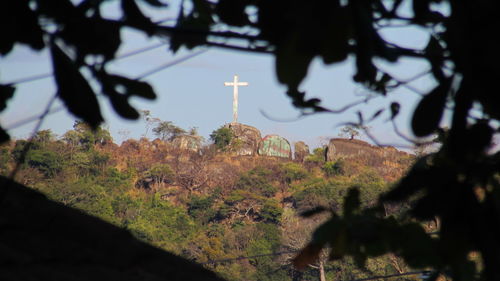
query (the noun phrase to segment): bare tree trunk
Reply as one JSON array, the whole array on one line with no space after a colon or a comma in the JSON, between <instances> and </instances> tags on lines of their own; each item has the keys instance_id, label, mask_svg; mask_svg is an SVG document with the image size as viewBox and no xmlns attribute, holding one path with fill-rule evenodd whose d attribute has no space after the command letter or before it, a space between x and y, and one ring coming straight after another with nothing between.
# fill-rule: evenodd
<instances>
[{"instance_id":1,"label":"bare tree trunk","mask_svg":"<svg viewBox=\"0 0 500 281\"><path fill-rule=\"evenodd\" d=\"M320 281L326 281L326 279L324 267L324 263L321 259L319 262L319 277Z\"/></svg>"}]
</instances>

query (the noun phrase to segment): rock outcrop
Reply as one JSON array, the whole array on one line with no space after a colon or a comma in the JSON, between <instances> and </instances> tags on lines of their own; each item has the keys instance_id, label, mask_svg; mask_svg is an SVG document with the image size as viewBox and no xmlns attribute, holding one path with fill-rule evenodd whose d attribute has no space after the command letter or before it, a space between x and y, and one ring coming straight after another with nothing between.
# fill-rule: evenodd
<instances>
[{"instance_id":1,"label":"rock outcrop","mask_svg":"<svg viewBox=\"0 0 500 281\"><path fill-rule=\"evenodd\" d=\"M187 135L182 135L175 137L172 141L172 145L176 148L180 149L189 150L196 152L198 152L201 148L201 137L197 136Z\"/></svg>"},{"instance_id":2,"label":"rock outcrop","mask_svg":"<svg viewBox=\"0 0 500 281\"><path fill-rule=\"evenodd\" d=\"M294 157L295 161L302 162L304 161L305 157L307 157L310 153L310 151L309 146L302 141L299 141L294 144Z\"/></svg>"},{"instance_id":3,"label":"rock outcrop","mask_svg":"<svg viewBox=\"0 0 500 281\"><path fill-rule=\"evenodd\" d=\"M375 146L361 140L351 139L335 138L330 140L326 150L326 161L335 161L341 158L347 160L352 163L358 162L364 165L373 167L378 170L384 177L390 181L395 180L403 174L405 170L403 167L407 167L408 165L402 162L407 162L411 161L411 157L408 153L398 150L393 147L383 147Z\"/></svg>"},{"instance_id":4,"label":"rock outcrop","mask_svg":"<svg viewBox=\"0 0 500 281\"><path fill-rule=\"evenodd\" d=\"M234 153L241 156L246 155L257 155L257 151L261 140L261 135L260 131L256 128L248 125L237 123L229 123L224 126L232 130L233 138L230 145L233 149Z\"/></svg>"},{"instance_id":5,"label":"rock outcrop","mask_svg":"<svg viewBox=\"0 0 500 281\"><path fill-rule=\"evenodd\" d=\"M262 140L259 145L258 154L264 156L270 156L287 158L291 159L292 156L290 143L284 138L280 136L276 135L266 135Z\"/></svg>"}]
</instances>

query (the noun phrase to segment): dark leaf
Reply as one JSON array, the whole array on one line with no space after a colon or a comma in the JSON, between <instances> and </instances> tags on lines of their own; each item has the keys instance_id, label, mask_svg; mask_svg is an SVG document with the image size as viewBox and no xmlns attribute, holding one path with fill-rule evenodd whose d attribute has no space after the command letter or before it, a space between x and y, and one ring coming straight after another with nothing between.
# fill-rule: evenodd
<instances>
[{"instance_id":1,"label":"dark leaf","mask_svg":"<svg viewBox=\"0 0 500 281\"><path fill-rule=\"evenodd\" d=\"M0 143L3 143L10 140L10 137L6 131L0 126Z\"/></svg>"},{"instance_id":2,"label":"dark leaf","mask_svg":"<svg viewBox=\"0 0 500 281\"><path fill-rule=\"evenodd\" d=\"M28 1L1 1L0 6L0 35L2 39L0 41L0 54L4 55L10 52L15 43L17 42L25 44L36 50L41 50L45 45L43 41L43 33L38 23L37 15L30 9Z\"/></svg>"},{"instance_id":3,"label":"dark leaf","mask_svg":"<svg viewBox=\"0 0 500 281\"><path fill-rule=\"evenodd\" d=\"M390 106L391 114L391 120L392 120L399 114L400 108L400 104L396 102L392 102Z\"/></svg>"},{"instance_id":4,"label":"dark leaf","mask_svg":"<svg viewBox=\"0 0 500 281\"><path fill-rule=\"evenodd\" d=\"M333 236L332 234L331 250L329 254L329 259L331 260L335 260L340 259L345 255L347 254L348 250L348 242L349 238L347 232L345 228L339 228L339 229Z\"/></svg>"},{"instance_id":5,"label":"dark leaf","mask_svg":"<svg viewBox=\"0 0 500 281\"><path fill-rule=\"evenodd\" d=\"M245 14L245 9L249 1L245 0L220 0L217 4L216 9L219 16L222 21L230 25L237 26L244 26L251 23L250 22L246 13Z\"/></svg>"},{"instance_id":6,"label":"dark leaf","mask_svg":"<svg viewBox=\"0 0 500 281\"><path fill-rule=\"evenodd\" d=\"M445 50L440 44L438 40L433 36L431 36L428 43L427 47L425 48L425 52L429 61L431 65L431 69L434 76L438 81L444 81L446 78L442 69L444 61L443 54Z\"/></svg>"},{"instance_id":7,"label":"dark leaf","mask_svg":"<svg viewBox=\"0 0 500 281\"><path fill-rule=\"evenodd\" d=\"M300 213L299 216L306 218L311 217L317 214L322 213L328 210L328 209L322 206L319 206L314 208Z\"/></svg>"},{"instance_id":8,"label":"dark leaf","mask_svg":"<svg viewBox=\"0 0 500 281\"><path fill-rule=\"evenodd\" d=\"M288 42L288 43L281 46L278 46L275 52L275 63L276 71L279 82L287 85L289 89L297 89L300 84L303 80L307 74L309 66L314 56L305 52L297 50L297 46L292 42Z\"/></svg>"},{"instance_id":9,"label":"dark leaf","mask_svg":"<svg viewBox=\"0 0 500 281\"><path fill-rule=\"evenodd\" d=\"M320 253L322 249L322 246L312 244L308 244L307 246L303 248L300 252L292 261L294 267L300 270L304 270L307 266L316 262L319 258Z\"/></svg>"},{"instance_id":10,"label":"dark leaf","mask_svg":"<svg viewBox=\"0 0 500 281\"><path fill-rule=\"evenodd\" d=\"M139 113L129 104L128 99L126 96L117 93L115 94L110 96L110 100L114 109L118 114L124 118L134 120L139 118Z\"/></svg>"},{"instance_id":11,"label":"dark leaf","mask_svg":"<svg viewBox=\"0 0 500 281\"><path fill-rule=\"evenodd\" d=\"M347 195L344 199L344 217L348 217L354 214L356 210L358 210L361 204L359 196L360 196L360 192L359 192L358 188L354 187L350 189L349 190Z\"/></svg>"},{"instance_id":12,"label":"dark leaf","mask_svg":"<svg viewBox=\"0 0 500 281\"><path fill-rule=\"evenodd\" d=\"M122 76L114 75L110 75L106 75L108 82L112 84L115 88L118 86L122 86L125 90L124 94L127 96L139 96L143 98L152 100L156 98L156 95L151 85L145 82L139 81L135 79L130 79Z\"/></svg>"},{"instance_id":13,"label":"dark leaf","mask_svg":"<svg viewBox=\"0 0 500 281\"><path fill-rule=\"evenodd\" d=\"M1 85L0 83L0 112L4 110L6 108L8 100L13 97L15 90L15 88L9 85Z\"/></svg>"},{"instance_id":14,"label":"dark leaf","mask_svg":"<svg viewBox=\"0 0 500 281\"><path fill-rule=\"evenodd\" d=\"M154 30L154 26L150 19L143 14L137 5L135 0L121 0L121 7L126 20L128 24L130 24L136 28L145 31L148 35L152 35Z\"/></svg>"},{"instance_id":15,"label":"dark leaf","mask_svg":"<svg viewBox=\"0 0 500 281\"><path fill-rule=\"evenodd\" d=\"M451 81L449 78L442 82L434 89L430 93L423 97L414 112L411 125L413 131L416 136L421 137L427 136L435 132L438 127L441 120L445 105L447 96L450 89Z\"/></svg>"},{"instance_id":16,"label":"dark leaf","mask_svg":"<svg viewBox=\"0 0 500 281\"><path fill-rule=\"evenodd\" d=\"M179 30L186 30L186 32L177 32L173 33L170 37L170 50L175 53L183 46L189 49L192 49L198 46L205 44L207 40L207 34L210 29L211 21L202 18L197 14L191 14L185 17L183 16L177 19L177 23L175 27ZM197 31L195 32L188 32L190 31Z\"/></svg>"},{"instance_id":17,"label":"dark leaf","mask_svg":"<svg viewBox=\"0 0 500 281\"><path fill-rule=\"evenodd\" d=\"M82 16L74 18L65 25L64 29L60 32L60 36L69 44L75 47L78 61L83 61L86 55L102 55L107 60L113 59L121 43L120 32L120 24L114 21L96 18L86 18Z\"/></svg>"},{"instance_id":18,"label":"dark leaf","mask_svg":"<svg viewBox=\"0 0 500 281\"><path fill-rule=\"evenodd\" d=\"M71 60L70 58L66 56L62 50L54 44L51 48L52 61L55 79L58 89L58 95L64 103L69 111L86 122L94 128L96 128L103 120L97 99L93 91L88 83Z\"/></svg>"},{"instance_id":19,"label":"dark leaf","mask_svg":"<svg viewBox=\"0 0 500 281\"><path fill-rule=\"evenodd\" d=\"M381 78L377 81L376 82L374 86L374 90L384 95L384 97L387 93L387 84L392 80L392 76L386 73L384 73Z\"/></svg>"},{"instance_id":20,"label":"dark leaf","mask_svg":"<svg viewBox=\"0 0 500 281\"><path fill-rule=\"evenodd\" d=\"M165 3L160 2L162 1L156 0L142 0L145 2L154 7L158 7L159 8L163 7L167 7L167 4Z\"/></svg>"},{"instance_id":21,"label":"dark leaf","mask_svg":"<svg viewBox=\"0 0 500 281\"><path fill-rule=\"evenodd\" d=\"M371 59L371 58L366 57L366 54L362 54L363 51L358 51L358 53L356 56L356 61L357 71L353 78L355 82L366 83L369 85L373 84L375 81L377 71Z\"/></svg>"},{"instance_id":22,"label":"dark leaf","mask_svg":"<svg viewBox=\"0 0 500 281\"><path fill-rule=\"evenodd\" d=\"M405 177L403 177L399 183L391 190L380 198L382 202L395 202L399 201L406 200L411 196L426 187L427 179L432 179L433 183L437 183L438 179L442 180L443 176L442 174L440 178L435 178L436 174L435 172L432 172L432 166L429 165L432 159L432 155L426 155L417 160Z\"/></svg>"},{"instance_id":23,"label":"dark leaf","mask_svg":"<svg viewBox=\"0 0 500 281\"><path fill-rule=\"evenodd\" d=\"M152 88L148 83L139 81L116 75L110 75L102 71L97 73L97 77L101 81L103 93L109 97L113 107L119 115L127 119L136 119L139 117L139 113L129 104L128 97L135 95L150 99L154 99L156 96Z\"/></svg>"},{"instance_id":24,"label":"dark leaf","mask_svg":"<svg viewBox=\"0 0 500 281\"><path fill-rule=\"evenodd\" d=\"M322 57L325 64L329 64L344 61L347 57L349 53L349 46L348 42L352 31L351 30L352 28L349 19L349 14L341 8L337 8L332 16L329 16L330 20L328 25L326 28L326 35L321 42L320 53Z\"/></svg>"}]
</instances>

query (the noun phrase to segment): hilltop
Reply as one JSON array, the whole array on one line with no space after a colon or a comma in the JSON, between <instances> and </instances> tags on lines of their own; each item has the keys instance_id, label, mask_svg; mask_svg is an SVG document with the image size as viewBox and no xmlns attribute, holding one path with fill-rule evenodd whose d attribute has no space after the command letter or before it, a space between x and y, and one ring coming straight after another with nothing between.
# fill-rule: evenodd
<instances>
[{"instance_id":1,"label":"hilltop","mask_svg":"<svg viewBox=\"0 0 500 281\"><path fill-rule=\"evenodd\" d=\"M301 220L296 214L319 205L328 207L337 212L342 212L342 199L352 186L359 187L363 206L369 206L401 176L413 160L411 155L389 148L378 148L358 140L333 139L327 149L318 148L302 157L267 156L256 153L240 153L247 143L244 138L232 136L225 144L193 145L197 138L191 137L149 140L145 138L125 141L120 145L114 143L105 130L91 131L81 124L57 139L47 130L38 133L15 180L45 194L50 198L67 206L80 209L128 231L136 238L194 261L200 262L229 280L289 280L297 273L290 264L291 254L247 259L229 263L217 263L212 261L241 256L251 256L281 251L295 251L305 244L313 228L326 217L320 216L310 220ZM5 175L13 168L26 145L26 140L18 140L1 146L0 171ZM353 261L330 262L324 272L331 278L349 279L366 276L366 272L355 269ZM407 267L396 256L385 256L368 262L371 272L386 274L400 272ZM387 206L386 213L397 217L402 206ZM316 268L303 273L304 281L317 274ZM263 148L259 143L251 143L252 149Z\"/></svg>"}]
</instances>

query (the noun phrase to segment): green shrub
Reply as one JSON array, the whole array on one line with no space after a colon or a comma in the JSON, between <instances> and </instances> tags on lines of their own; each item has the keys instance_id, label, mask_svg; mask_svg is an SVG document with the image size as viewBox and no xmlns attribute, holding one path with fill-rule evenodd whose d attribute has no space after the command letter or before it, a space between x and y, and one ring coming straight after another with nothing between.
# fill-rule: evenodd
<instances>
[{"instance_id":1,"label":"green shrub","mask_svg":"<svg viewBox=\"0 0 500 281\"><path fill-rule=\"evenodd\" d=\"M325 162L325 148L319 147L321 148L316 148L313 150L313 154L306 156L304 160L306 163L319 164Z\"/></svg>"},{"instance_id":2,"label":"green shrub","mask_svg":"<svg viewBox=\"0 0 500 281\"><path fill-rule=\"evenodd\" d=\"M339 159L335 162L331 161L325 162L322 168L323 171L327 177L330 177L339 175L343 175L345 172L345 163L343 159Z\"/></svg>"},{"instance_id":3,"label":"green shrub","mask_svg":"<svg viewBox=\"0 0 500 281\"><path fill-rule=\"evenodd\" d=\"M214 219L217 215L217 211L212 208L214 202L214 198L211 196L198 196L194 195L188 203L188 214L195 219L201 223L205 224Z\"/></svg>"},{"instance_id":4,"label":"green shrub","mask_svg":"<svg viewBox=\"0 0 500 281\"><path fill-rule=\"evenodd\" d=\"M216 130L213 131L210 135L210 139L214 142L218 149L225 150L228 145L230 144L233 137L233 133L231 129L226 127L221 127Z\"/></svg>"},{"instance_id":5,"label":"green shrub","mask_svg":"<svg viewBox=\"0 0 500 281\"><path fill-rule=\"evenodd\" d=\"M31 167L36 168L41 172L47 177L53 177L62 170L63 166L63 160L61 155L49 150L30 150L26 157L26 161Z\"/></svg>"},{"instance_id":6,"label":"green shrub","mask_svg":"<svg viewBox=\"0 0 500 281\"><path fill-rule=\"evenodd\" d=\"M294 181L296 181L304 179L309 175L306 169L301 165L297 163L290 162L288 163L282 163L279 167L279 175L282 180L282 182L289 184Z\"/></svg>"},{"instance_id":7,"label":"green shrub","mask_svg":"<svg viewBox=\"0 0 500 281\"><path fill-rule=\"evenodd\" d=\"M264 220L264 222L277 224L281 221L281 217L283 212L283 210L279 204L276 200L267 200L264 204L259 213L260 218Z\"/></svg>"},{"instance_id":8,"label":"green shrub","mask_svg":"<svg viewBox=\"0 0 500 281\"><path fill-rule=\"evenodd\" d=\"M267 197L271 197L274 196L278 189L271 184L272 176L272 172L264 168L258 167L254 169L240 176L240 177L236 184L237 189L255 192L259 195Z\"/></svg>"}]
</instances>

